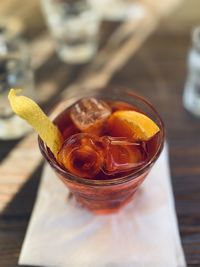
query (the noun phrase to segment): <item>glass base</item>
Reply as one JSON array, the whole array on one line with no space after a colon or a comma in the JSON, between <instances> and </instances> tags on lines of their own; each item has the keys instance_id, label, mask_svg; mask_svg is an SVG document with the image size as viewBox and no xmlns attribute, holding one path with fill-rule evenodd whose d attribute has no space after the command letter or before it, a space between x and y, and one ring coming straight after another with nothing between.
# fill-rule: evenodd
<instances>
[{"instance_id":1,"label":"glass base","mask_svg":"<svg viewBox=\"0 0 200 267\"><path fill-rule=\"evenodd\" d=\"M93 205L89 205L82 200L84 199L79 199L75 197L76 200L82 208L83 208L90 211L92 213L98 215L103 215L116 213L120 210L125 206L127 205L133 200L134 196L135 195L132 195L127 198L127 199L120 203L117 201L111 201L108 207L108 203L104 202L105 203L99 204L97 201L96 205L97 203L96 207L93 202ZM101 204L101 208L100 206Z\"/></svg>"},{"instance_id":2,"label":"glass base","mask_svg":"<svg viewBox=\"0 0 200 267\"><path fill-rule=\"evenodd\" d=\"M74 64L80 64L85 63L91 60L95 54L97 49L96 45L90 43L88 44L79 45L73 46L63 45L59 47L57 51L60 59L65 62L67 63Z\"/></svg>"},{"instance_id":3,"label":"glass base","mask_svg":"<svg viewBox=\"0 0 200 267\"><path fill-rule=\"evenodd\" d=\"M18 117L14 115L10 116L12 117L6 118L0 118L0 139L2 140L6 140L17 139L22 137L32 130L32 129L25 121Z\"/></svg>"}]
</instances>

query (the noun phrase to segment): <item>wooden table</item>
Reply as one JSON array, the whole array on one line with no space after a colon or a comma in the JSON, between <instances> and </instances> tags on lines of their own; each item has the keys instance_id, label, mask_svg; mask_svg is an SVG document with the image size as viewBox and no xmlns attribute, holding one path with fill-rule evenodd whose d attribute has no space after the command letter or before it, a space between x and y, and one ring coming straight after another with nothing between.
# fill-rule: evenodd
<instances>
[{"instance_id":1,"label":"wooden table","mask_svg":"<svg viewBox=\"0 0 200 267\"><path fill-rule=\"evenodd\" d=\"M130 57L126 64L115 73L109 83L110 85L115 86L119 85L133 89L140 94L146 97L156 106L164 120L167 131L167 136L170 148L170 161L173 187L180 232L183 246L187 261L189 267L196 266L200 266L200 189L200 119L195 118L185 111L182 105L182 96L186 73L186 54L190 45L190 38L189 31L176 35L175 31L162 33L162 28L158 28L150 37L134 56ZM21 183L20 187L16 187L14 183L0 183L0 203L6 203L1 210L0 221L0 266L5 267L11 267L16 266L20 251L32 210L36 195L39 182L41 176L42 164L39 164L36 170ZM54 105L59 98L57 92L62 92L65 88L77 80L88 66L87 64L82 66L69 66L59 61L50 44L43 59L39 57L34 59L37 88L41 89L40 94L43 98L42 106L47 110ZM14 141L0 141L0 157L2 166L18 144L19 146L23 139ZM48 39L42 34L26 32L34 51L40 48L39 38L41 37L42 42L48 44ZM102 35L103 40L113 28L106 25ZM45 97L48 92L51 96L49 100L45 102ZM12 165L12 170L15 171L15 165Z\"/></svg>"}]
</instances>

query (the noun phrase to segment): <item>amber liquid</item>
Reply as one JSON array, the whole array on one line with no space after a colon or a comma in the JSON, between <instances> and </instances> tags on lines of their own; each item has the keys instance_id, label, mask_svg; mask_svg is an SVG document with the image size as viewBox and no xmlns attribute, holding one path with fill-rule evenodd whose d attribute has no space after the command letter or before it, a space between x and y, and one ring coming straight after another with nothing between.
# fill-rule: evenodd
<instances>
[{"instance_id":1,"label":"amber liquid","mask_svg":"<svg viewBox=\"0 0 200 267\"><path fill-rule=\"evenodd\" d=\"M133 199L135 193L150 171L162 150L164 139L164 127L157 112L143 98L143 100L139 97L141 103L145 103L144 108L153 111L153 115L160 128L160 132L147 142L144 142L142 146L138 148L136 154L133 148L134 153L129 153L129 158L123 157L124 160L136 157L144 157L144 163L138 167L126 171L120 169L113 174L107 173L101 169L92 178L86 179L83 175L82 166L82 162L78 160L73 162L77 166L75 166L79 172L79 175L75 174L62 166L54 157L50 151L39 138L39 145L41 152L59 177L71 192L77 201L83 207L95 213L100 214L112 213L117 211L126 204ZM74 105L73 105L62 112L54 121L58 126L62 134L65 141L63 145L71 138L73 138L76 134L80 136L80 132L73 123L70 117L70 111L73 109ZM113 112L119 110L136 110L144 114L143 110L139 110L132 105L122 102L106 100L103 100L109 105ZM115 145L112 152L116 160L121 164L121 157L119 162L117 157L122 155L117 148L115 151ZM97 139L105 137L102 137L110 134L107 131L107 127L105 127L100 136L96 136ZM100 157L92 159L95 164L102 160L105 160L104 155L102 158L100 153ZM102 152L107 140L105 140L105 144L98 146L100 152ZM83 155L85 152L85 148L83 145L83 151ZM145 146L145 153L143 154L144 151L143 146ZM137 99L136 95L133 99ZM93 154L89 152L90 156ZM128 149L129 152L132 150Z\"/></svg>"},{"instance_id":2,"label":"amber liquid","mask_svg":"<svg viewBox=\"0 0 200 267\"><path fill-rule=\"evenodd\" d=\"M110 132L109 132L105 122L105 125L100 136L94 137L99 154L98 155L90 153L86 159L86 154L84 151L84 147L79 153L73 163L76 170L76 175L78 172L78 176L84 178L88 178L96 180L105 180L117 178L129 175L136 171L149 161L155 154L157 150L160 139L160 135L159 133L149 140L145 142L138 142L137 146L126 145L124 146L111 146L110 151L112 152L112 157L109 157L111 153L107 153L108 157L105 160L105 154L103 154L102 138L104 137L110 136ZM55 122L58 126L63 136L63 140L67 140L80 132L74 124L70 117L71 108L68 108L58 116ZM135 110L139 112L144 113L142 111L128 103L116 101L104 100L109 106L113 112L120 110ZM88 170L91 174L94 170L92 177L88 177L83 170L84 161L85 159L89 161L93 161L96 165L88 165ZM133 159L137 158L140 163L137 167L131 168L123 168L127 164L131 157ZM101 168L96 171L96 166L99 162L98 161L106 161L106 168ZM116 169L109 171L112 167L114 163L116 165ZM83 141L88 145L90 140ZM117 128L117 125L114 126Z\"/></svg>"}]
</instances>

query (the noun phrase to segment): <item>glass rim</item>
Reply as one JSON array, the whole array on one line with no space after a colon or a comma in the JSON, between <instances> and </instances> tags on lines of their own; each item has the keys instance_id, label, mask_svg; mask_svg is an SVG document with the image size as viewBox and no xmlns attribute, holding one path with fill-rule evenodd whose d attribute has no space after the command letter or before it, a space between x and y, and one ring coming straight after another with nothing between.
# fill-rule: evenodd
<instances>
[{"instance_id":1,"label":"glass rim","mask_svg":"<svg viewBox=\"0 0 200 267\"><path fill-rule=\"evenodd\" d=\"M143 97L137 94L132 91L126 91L126 93L140 101L147 106L148 106L155 116L159 123L160 131L160 135L161 135L159 144L155 154L146 163L136 170L124 176L107 180L102 180L83 178L74 175L60 166L56 160L53 155L46 146L39 136L38 135L38 140L39 148L43 156L48 163L60 174L67 180L73 183L77 183L85 185L96 186L101 186L116 185L124 183L132 180L135 179L144 173L153 166L153 165L158 158L162 151L164 146L165 134L165 129L164 124L159 114L152 104L147 100ZM56 117L54 120L64 111L63 109ZM67 99L61 102L62 103L70 99Z\"/></svg>"}]
</instances>

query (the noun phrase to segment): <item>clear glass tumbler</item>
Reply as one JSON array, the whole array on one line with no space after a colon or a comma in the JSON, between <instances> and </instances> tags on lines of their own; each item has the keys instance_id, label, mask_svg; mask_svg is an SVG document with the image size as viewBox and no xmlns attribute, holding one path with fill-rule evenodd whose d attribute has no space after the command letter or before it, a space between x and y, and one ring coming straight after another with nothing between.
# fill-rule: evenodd
<instances>
[{"instance_id":1,"label":"clear glass tumbler","mask_svg":"<svg viewBox=\"0 0 200 267\"><path fill-rule=\"evenodd\" d=\"M186 109L190 112L198 117L200 117L200 26L196 28L195 28L193 32L192 33L192 47L189 52L188 57L188 73L185 86L184 88L183 99L183 104Z\"/></svg>"},{"instance_id":2,"label":"clear glass tumbler","mask_svg":"<svg viewBox=\"0 0 200 267\"><path fill-rule=\"evenodd\" d=\"M52 154L39 137L39 147L44 157L51 166L58 176L69 189L75 197L78 202L91 211L98 214L103 214L115 212L131 200L139 186L144 180L150 171L152 167L158 158L163 148L165 132L164 131L164 125L158 113L152 105L143 98L128 91L117 90L111 91L108 88L104 91L94 92L89 95L113 101L123 101L131 104L138 108L155 121L160 128L159 134L150 144L150 156L147 162L136 170L124 176L120 175L118 177L111 179L103 180L88 179L79 177L67 171L59 165ZM61 104L65 109L56 118L54 122L60 129L63 129L63 119L65 116L65 111L72 103L85 96L80 94L72 99L68 100Z\"/></svg>"},{"instance_id":3,"label":"clear glass tumbler","mask_svg":"<svg viewBox=\"0 0 200 267\"><path fill-rule=\"evenodd\" d=\"M10 88L22 88L25 94L31 98L35 99L34 81L34 74L30 64L30 55L26 44L23 39L18 36L16 36L5 27L0 27L0 139L6 140L7 139L14 139L19 138L31 130L31 127L28 126L26 122L14 114L13 114L12 110L8 101L8 93Z\"/></svg>"},{"instance_id":4,"label":"clear glass tumbler","mask_svg":"<svg viewBox=\"0 0 200 267\"><path fill-rule=\"evenodd\" d=\"M94 55L97 49L99 26L100 22L99 17L95 11L91 7L87 0L41 0L42 6L49 29L56 41L58 55L62 61L73 64L84 63L90 60Z\"/></svg>"}]
</instances>

